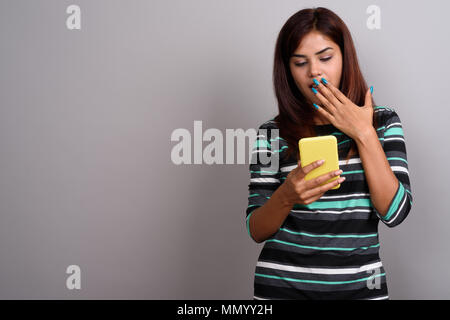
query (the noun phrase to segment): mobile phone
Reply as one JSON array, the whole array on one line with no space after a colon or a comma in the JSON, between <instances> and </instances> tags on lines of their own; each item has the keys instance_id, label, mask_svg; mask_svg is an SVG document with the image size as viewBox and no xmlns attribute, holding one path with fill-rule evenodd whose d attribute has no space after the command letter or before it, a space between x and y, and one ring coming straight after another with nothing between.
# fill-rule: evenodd
<instances>
[{"instance_id":1,"label":"mobile phone","mask_svg":"<svg viewBox=\"0 0 450 320\"><path fill-rule=\"evenodd\" d=\"M334 135L324 135L326 136L309 137L300 139L298 143L301 163L302 168L318 160L324 159L325 161L322 165L312 170L305 176L305 180L310 180L329 172L339 170L339 160L338 155L337 140ZM340 178L340 176L336 176L321 184L323 185ZM341 186L339 184L330 189L337 189Z\"/></svg>"}]
</instances>

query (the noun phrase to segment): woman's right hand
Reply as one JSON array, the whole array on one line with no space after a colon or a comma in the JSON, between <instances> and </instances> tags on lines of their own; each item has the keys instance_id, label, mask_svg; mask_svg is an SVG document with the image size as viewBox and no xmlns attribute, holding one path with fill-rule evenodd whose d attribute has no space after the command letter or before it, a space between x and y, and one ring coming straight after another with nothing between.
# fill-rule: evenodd
<instances>
[{"instance_id":1,"label":"woman's right hand","mask_svg":"<svg viewBox=\"0 0 450 320\"><path fill-rule=\"evenodd\" d=\"M309 204L317 200L327 191L345 180L345 177L341 177L333 181L323 185L321 184L342 173L342 170L335 171L331 171L315 178L307 181L304 178L307 173L320 166L319 161L315 161L303 168L299 159L297 168L293 169L288 175L284 183L284 196L289 205L300 204Z\"/></svg>"}]
</instances>

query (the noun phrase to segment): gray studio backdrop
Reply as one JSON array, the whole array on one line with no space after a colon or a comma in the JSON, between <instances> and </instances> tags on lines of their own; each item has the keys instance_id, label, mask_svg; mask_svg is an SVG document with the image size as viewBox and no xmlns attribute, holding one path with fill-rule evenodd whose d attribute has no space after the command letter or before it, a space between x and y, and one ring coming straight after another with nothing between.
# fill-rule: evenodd
<instances>
[{"instance_id":1,"label":"gray studio backdrop","mask_svg":"<svg viewBox=\"0 0 450 320\"><path fill-rule=\"evenodd\" d=\"M44 0L36 1L0 0L0 148L0 299L253 299L253 270L263 244L256 244L248 236L244 222L249 180L248 164L173 164L170 153L177 142L170 141L172 132L180 127L194 133L194 120L202 121L203 131L213 127L224 133L226 129L255 128L278 113L272 86L273 53L276 37L284 22L299 9L314 6L326 6L342 17L352 33L367 84L373 85L376 104L393 107L400 115L406 139L410 174L414 204L409 216L400 226L391 229L380 223L381 256L387 273L390 299L415 299L450 298L450 233L448 147L450 48L448 41L450 5L448 1L335 1L201 0L183 1ZM374 3L381 9L381 30L369 30L367 8ZM68 29L68 6L79 5L81 29ZM69 289L67 268L73 264L79 267L80 289Z\"/></svg>"}]
</instances>

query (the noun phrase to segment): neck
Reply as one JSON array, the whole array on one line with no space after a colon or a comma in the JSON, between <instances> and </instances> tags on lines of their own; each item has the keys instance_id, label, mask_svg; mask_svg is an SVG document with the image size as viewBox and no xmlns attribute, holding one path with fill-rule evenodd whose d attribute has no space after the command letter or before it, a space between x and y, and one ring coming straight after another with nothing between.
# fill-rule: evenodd
<instances>
[{"instance_id":1,"label":"neck","mask_svg":"<svg viewBox=\"0 0 450 320\"><path fill-rule=\"evenodd\" d=\"M313 121L314 123L314 124L318 125L322 125L331 124L328 120L321 117L316 117L316 119L315 117Z\"/></svg>"}]
</instances>

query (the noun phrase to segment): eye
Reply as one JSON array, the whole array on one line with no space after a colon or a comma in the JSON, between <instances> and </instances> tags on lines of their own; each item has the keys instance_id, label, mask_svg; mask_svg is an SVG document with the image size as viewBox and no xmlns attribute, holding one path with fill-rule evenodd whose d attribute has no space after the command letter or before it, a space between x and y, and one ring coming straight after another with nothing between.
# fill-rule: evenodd
<instances>
[{"instance_id":1,"label":"eye","mask_svg":"<svg viewBox=\"0 0 450 320\"><path fill-rule=\"evenodd\" d=\"M305 62L301 63L295 63L295 66L302 66L307 63Z\"/></svg>"},{"instance_id":2,"label":"eye","mask_svg":"<svg viewBox=\"0 0 450 320\"><path fill-rule=\"evenodd\" d=\"M333 57L331 56L328 57L319 59L322 61L325 62L331 59ZM305 65L306 63L307 62L304 62L300 63L296 63L295 65L300 67L301 66Z\"/></svg>"}]
</instances>

